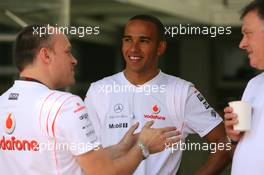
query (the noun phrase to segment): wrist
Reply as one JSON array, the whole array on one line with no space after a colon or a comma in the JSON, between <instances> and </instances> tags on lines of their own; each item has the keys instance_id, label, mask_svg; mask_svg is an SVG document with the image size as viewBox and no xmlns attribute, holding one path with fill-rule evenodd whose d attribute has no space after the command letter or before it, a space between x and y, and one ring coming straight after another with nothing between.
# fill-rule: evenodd
<instances>
[{"instance_id":1,"label":"wrist","mask_svg":"<svg viewBox=\"0 0 264 175\"><path fill-rule=\"evenodd\" d=\"M139 140L138 139L137 145L140 149L142 154L143 160L144 160L148 157L150 153L148 148L144 143Z\"/></svg>"}]
</instances>

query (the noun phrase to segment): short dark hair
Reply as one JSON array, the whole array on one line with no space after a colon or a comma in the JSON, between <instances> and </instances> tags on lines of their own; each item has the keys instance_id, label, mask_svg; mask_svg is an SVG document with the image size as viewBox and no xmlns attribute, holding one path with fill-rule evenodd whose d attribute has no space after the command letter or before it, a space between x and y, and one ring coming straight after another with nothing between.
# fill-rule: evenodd
<instances>
[{"instance_id":1,"label":"short dark hair","mask_svg":"<svg viewBox=\"0 0 264 175\"><path fill-rule=\"evenodd\" d=\"M247 14L248 13L252 11L255 11L255 9L259 17L263 20L264 20L264 0L256 0L254 1L253 1L250 3L244 8L243 7L242 13L240 18L243 19Z\"/></svg>"},{"instance_id":2,"label":"short dark hair","mask_svg":"<svg viewBox=\"0 0 264 175\"><path fill-rule=\"evenodd\" d=\"M142 15L137 15L129 19L129 21L134 20L141 20L153 23L155 26L156 27L159 38L161 41L165 41L165 31L164 26L160 20L156 17L150 15L140 14Z\"/></svg>"},{"instance_id":3,"label":"short dark hair","mask_svg":"<svg viewBox=\"0 0 264 175\"><path fill-rule=\"evenodd\" d=\"M50 41L51 37L48 33L41 36L36 33L34 33L36 29L38 29L41 27L47 27L47 25L30 25L26 27L22 29L22 30L18 35L13 46L13 59L14 63L18 69L20 71L21 71L29 64L33 63L35 57L40 48L45 47L51 48L51 43Z\"/></svg>"}]
</instances>

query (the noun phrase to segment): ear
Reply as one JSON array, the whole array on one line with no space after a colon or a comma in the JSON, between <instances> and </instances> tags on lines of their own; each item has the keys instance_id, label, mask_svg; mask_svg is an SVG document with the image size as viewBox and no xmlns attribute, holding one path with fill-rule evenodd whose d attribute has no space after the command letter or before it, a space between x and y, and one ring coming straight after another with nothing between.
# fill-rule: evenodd
<instances>
[{"instance_id":1,"label":"ear","mask_svg":"<svg viewBox=\"0 0 264 175\"><path fill-rule=\"evenodd\" d=\"M167 42L165 41L160 41L159 44L157 52L157 55L160 56L165 52L167 46Z\"/></svg>"},{"instance_id":2,"label":"ear","mask_svg":"<svg viewBox=\"0 0 264 175\"><path fill-rule=\"evenodd\" d=\"M38 54L41 60L44 64L49 64L51 61L51 54L49 49L48 48L44 48L44 47L40 49Z\"/></svg>"}]
</instances>

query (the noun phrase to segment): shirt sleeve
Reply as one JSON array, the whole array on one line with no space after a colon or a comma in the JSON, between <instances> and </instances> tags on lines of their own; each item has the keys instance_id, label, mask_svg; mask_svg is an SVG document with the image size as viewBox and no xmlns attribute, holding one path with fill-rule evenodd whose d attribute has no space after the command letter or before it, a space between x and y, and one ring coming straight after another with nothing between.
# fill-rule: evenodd
<instances>
[{"instance_id":1,"label":"shirt sleeve","mask_svg":"<svg viewBox=\"0 0 264 175\"><path fill-rule=\"evenodd\" d=\"M188 91L188 95L186 103L185 112L185 123L186 129L188 133L198 133L202 138L206 135L214 128L219 124L222 122L222 118L219 115L208 103L202 94L196 89L192 86L190 86Z\"/></svg>"},{"instance_id":2,"label":"shirt sleeve","mask_svg":"<svg viewBox=\"0 0 264 175\"><path fill-rule=\"evenodd\" d=\"M68 101L67 103L63 104L61 111L60 116L56 122L58 126L56 131L60 134L59 137L60 137L69 145L69 149L73 155L79 155L87 152L92 150L98 146L99 146L99 143L93 126L85 107L84 103L81 99L80 97L76 96L75 97Z\"/></svg>"}]
</instances>

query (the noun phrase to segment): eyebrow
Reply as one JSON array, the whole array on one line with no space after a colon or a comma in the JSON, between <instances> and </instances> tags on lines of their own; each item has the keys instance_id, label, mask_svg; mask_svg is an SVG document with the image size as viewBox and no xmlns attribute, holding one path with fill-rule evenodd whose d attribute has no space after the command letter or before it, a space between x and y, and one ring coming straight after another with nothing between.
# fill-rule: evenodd
<instances>
[{"instance_id":1,"label":"eyebrow","mask_svg":"<svg viewBox=\"0 0 264 175\"><path fill-rule=\"evenodd\" d=\"M142 36L139 38L144 39L151 40L151 38L150 37Z\"/></svg>"},{"instance_id":2,"label":"eyebrow","mask_svg":"<svg viewBox=\"0 0 264 175\"><path fill-rule=\"evenodd\" d=\"M131 36L127 35L125 35L121 38L131 38Z\"/></svg>"},{"instance_id":3,"label":"eyebrow","mask_svg":"<svg viewBox=\"0 0 264 175\"><path fill-rule=\"evenodd\" d=\"M139 35L140 39L144 39L151 40L151 38L146 36L140 36ZM125 35L121 38L131 38L133 37L129 35Z\"/></svg>"}]
</instances>

